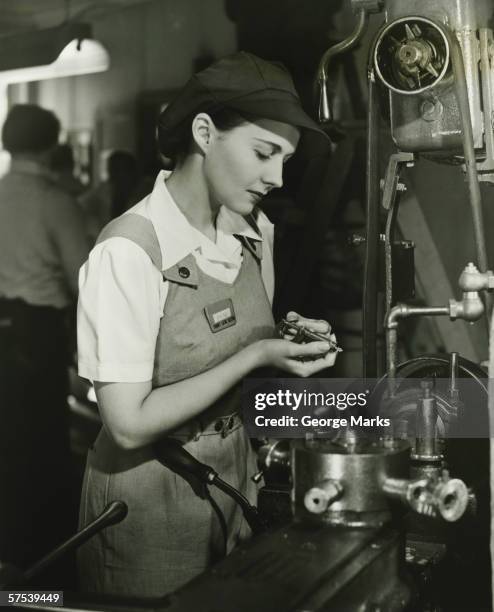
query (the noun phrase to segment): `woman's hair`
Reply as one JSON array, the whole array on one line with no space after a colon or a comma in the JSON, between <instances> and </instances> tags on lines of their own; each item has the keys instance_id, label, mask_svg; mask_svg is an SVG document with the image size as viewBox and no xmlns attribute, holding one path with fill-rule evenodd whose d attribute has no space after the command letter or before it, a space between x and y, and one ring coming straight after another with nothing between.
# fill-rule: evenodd
<instances>
[{"instance_id":1,"label":"woman's hair","mask_svg":"<svg viewBox=\"0 0 494 612\"><path fill-rule=\"evenodd\" d=\"M171 131L161 129L160 122L158 122L157 132L158 146L161 155L165 164L174 167L181 163L191 150L192 140L191 126L193 120L199 113L204 112L208 114L219 131L228 131L246 123L255 121L258 118L243 112L241 115L238 111L225 107L214 110L197 108L194 112ZM169 160L171 164L166 163Z\"/></svg>"},{"instance_id":2,"label":"woman's hair","mask_svg":"<svg viewBox=\"0 0 494 612\"><path fill-rule=\"evenodd\" d=\"M33 104L20 104L12 107L3 126L2 133L3 147L12 154L21 153L37 153L49 150L57 144L60 128L60 124L57 118L52 112Z\"/></svg>"}]
</instances>

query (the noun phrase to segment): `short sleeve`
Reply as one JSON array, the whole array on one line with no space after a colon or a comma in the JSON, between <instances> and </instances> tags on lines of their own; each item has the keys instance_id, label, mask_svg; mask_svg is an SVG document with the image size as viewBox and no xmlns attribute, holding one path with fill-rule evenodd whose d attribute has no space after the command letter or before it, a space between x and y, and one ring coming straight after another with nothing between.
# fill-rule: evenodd
<instances>
[{"instance_id":1,"label":"short sleeve","mask_svg":"<svg viewBox=\"0 0 494 612\"><path fill-rule=\"evenodd\" d=\"M105 382L145 382L152 379L155 349L167 286L161 274L141 247L126 238L115 237L98 244L91 252L89 258L79 272L78 333L78 347L79 375L85 378Z\"/></svg>"}]
</instances>

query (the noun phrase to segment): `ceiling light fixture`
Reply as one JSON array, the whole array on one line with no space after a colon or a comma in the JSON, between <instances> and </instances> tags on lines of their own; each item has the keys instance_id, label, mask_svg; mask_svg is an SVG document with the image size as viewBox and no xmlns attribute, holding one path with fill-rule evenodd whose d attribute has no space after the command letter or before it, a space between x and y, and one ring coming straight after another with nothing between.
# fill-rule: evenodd
<instances>
[{"instance_id":1,"label":"ceiling light fixture","mask_svg":"<svg viewBox=\"0 0 494 612\"><path fill-rule=\"evenodd\" d=\"M43 30L37 30L0 37L0 82L6 84L34 81L99 72L107 70L110 64L109 54L101 43L91 38L91 28L89 24L77 23L66 23L60 26Z\"/></svg>"}]
</instances>

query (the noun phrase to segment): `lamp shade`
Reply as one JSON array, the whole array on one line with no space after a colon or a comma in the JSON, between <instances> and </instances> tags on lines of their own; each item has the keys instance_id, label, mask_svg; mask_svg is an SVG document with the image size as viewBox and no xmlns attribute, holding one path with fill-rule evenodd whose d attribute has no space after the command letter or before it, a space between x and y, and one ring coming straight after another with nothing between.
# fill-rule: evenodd
<instances>
[{"instance_id":1,"label":"lamp shade","mask_svg":"<svg viewBox=\"0 0 494 612\"><path fill-rule=\"evenodd\" d=\"M11 36L0 38L0 82L7 83L17 83L100 72L108 69L110 64L109 54L102 44L91 38L91 28L86 24L69 24L56 28L19 34L15 39Z\"/></svg>"}]
</instances>

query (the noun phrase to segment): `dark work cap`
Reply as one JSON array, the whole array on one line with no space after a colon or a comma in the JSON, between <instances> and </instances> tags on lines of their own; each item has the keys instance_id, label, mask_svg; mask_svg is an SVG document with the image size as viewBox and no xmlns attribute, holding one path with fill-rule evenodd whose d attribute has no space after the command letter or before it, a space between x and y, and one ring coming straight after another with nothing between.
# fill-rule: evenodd
<instances>
[{"instance_id":1,"label":"dark work cap","mask_svg":"<svg viewBox=\"0 0 494 612\"><path fill-rule=\"evenodd\" d=\"M212 112L224 108L228 108L257 117L287 123L311 132L329 143L329 138L303 109L290 74L282 63L267 61L247 52L239 52L219 60L206 69L194 75L174 99L160 115L158 126L160 142L166 140L167 133L171 134L180 124L196 112Z\"/></svg>"}]
</instances>

